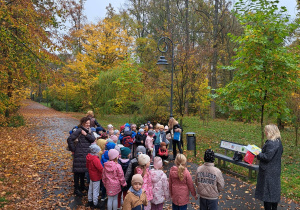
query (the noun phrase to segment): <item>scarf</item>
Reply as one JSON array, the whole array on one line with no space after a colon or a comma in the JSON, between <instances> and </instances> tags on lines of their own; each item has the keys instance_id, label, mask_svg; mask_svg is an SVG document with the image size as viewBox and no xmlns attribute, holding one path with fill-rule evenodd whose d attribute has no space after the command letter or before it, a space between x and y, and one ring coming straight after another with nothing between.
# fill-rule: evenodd
<instances>
[{"instance_id":1,"label":"scarf","mask_svg":"<svg viewBox=\"0 0 300 210\"><path fill-rule=\"evenodd\" d=\"M142 193L142 188L138 191L134 190L132 186L129 188L129 191L136 195L136 196L140 197Z\"/></svg>"}]
</instances>

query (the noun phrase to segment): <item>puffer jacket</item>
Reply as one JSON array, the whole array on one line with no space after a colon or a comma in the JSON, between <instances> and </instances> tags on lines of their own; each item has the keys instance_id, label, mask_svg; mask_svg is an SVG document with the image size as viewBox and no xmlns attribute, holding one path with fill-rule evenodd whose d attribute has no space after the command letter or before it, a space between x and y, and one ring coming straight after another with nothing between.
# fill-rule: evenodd
<instances>
[{"instance_id":1,"label":"puffer jacket","mask_svg":"<svg viewBox=\"0 0 300 210\"><path fill-rule=\"evenodd\" d=\"M144 184L143 182L142 189L146 190L145 191L147 196L147 200L150 201L153 199L153 193L152 186L151 175L148 167L146 170L147 171L144 176L143 178ZM144 170L139 167L136 167L136 174L141 174L142 176L143 171Z\"/></svg>"},{"instance_id":2,"label":"puffer jacket","mask_svg":"<svg viewBox=\"0 0 300 210\"><path fill-rule=\"evenodd\" d=\"M150 171L152 184L153 190L153 198L151 202L151 203L158 204L162 203L166 200L170 200L169 187L168 179L166 175L162 170L152 169Z\"/></svg>"},{"instance_id":3,"label":"puffer jacket","mask_svg":"<svg viewBox=\"0 0 300 210\"><path fill-rule=\"evenodd\" d=\"M189 196L190 192L195 197L196 197L196 193L192 178L187 168L185 168L184 175L184 177L182 181L179 179L177 166L173 166L170 170L169 179L169 186L170 194L173 203L179 206L181 206L185 205L189 203Z\"/></svg>"},{"instance_id":4,"label":"puffer jacket","mask_svg":"<svg viewBox=\"0 0 300 210\"><path fill-rule=\"evenodd\" d=\"M96 181L100 181L102 178L103 167L100 162L99 157L97 155L93 155L89 153L86 157L87 161L87 162L86 166L89 172L89 176L91 180L95 182Z\"/></svg>"},{"instance_id":5,"label":"puffer jacket","mask_svg":"<svg viewBox=\"0 0 300 210\"><path fill-rule=\"evenodd\" d=\"M127 185L125 180L122 168L119 164L113 161L109 161L104 164L103 176L102 180L106 189L107 195L109 196L113 196L118 194L121 190L121 186L123 186L123 187Z\"/></svg>"},{"instance_id":6,"label":"puffer jacket","mask_svg":"<svg viewBox=\"0 0 300 210\"><path fill-rule=\"evenodd\" d=\"M67 140L69 145L70 151L74 152L73 165L73 172L76 173L84 173L88 171L86 167L86 157L90 151L89 147L95 140L95 139L94 135L89 132L90 131L82 127L81 127L78 129L69 136ZM87 134L86 136L82 135L81 132L83 129ZM78 138L78 142L76 146L75 146L74 142L76 138Z\"/></svg>"},{"instance_id":7,"label":"puffer jacket","mask_svg":"<svg viewBox=\"0 0 300 210\"><path fill-rule=\"evenodd\" d=\"M210 199L218 199L219 195L219 193L224 187L224 179L222 175L222 173L218 168L214 167L214 163L210 163L206 162L203 165L198 167L196 176L195 181L197 188L197 192L200 196L201 198Z\"/></svg>"}]
</instances>

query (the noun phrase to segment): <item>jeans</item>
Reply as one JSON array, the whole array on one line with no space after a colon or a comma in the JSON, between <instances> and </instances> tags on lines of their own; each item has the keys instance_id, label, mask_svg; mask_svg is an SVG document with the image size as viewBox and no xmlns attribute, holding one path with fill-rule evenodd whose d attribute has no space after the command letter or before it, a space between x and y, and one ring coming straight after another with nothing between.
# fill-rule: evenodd
<instances>
[{"instance_id":1,"label":"jeans","mask_svg":"<svg viewBox=\"0 0 300 210\"><path fill-rule=\"evenodd\" d=\"M187 210L187 204L182 206L174 205L176 204L172 203L172 210Z\"/></svg>"},{"instance_id":2,"label":"jeans","mask_svg":"<svg viewBox=\"0 0 300 210\"><path fill-rule=\"evenodd\" d=\"M218 199L211 200L209 199L201 198L200 196L200 210L218 210Z\"/></svg>"}]
</instances>

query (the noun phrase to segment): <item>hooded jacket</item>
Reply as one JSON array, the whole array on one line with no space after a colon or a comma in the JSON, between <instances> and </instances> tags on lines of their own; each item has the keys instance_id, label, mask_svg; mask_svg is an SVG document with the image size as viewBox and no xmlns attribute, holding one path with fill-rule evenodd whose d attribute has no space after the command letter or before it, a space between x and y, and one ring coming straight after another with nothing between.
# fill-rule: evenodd
<instances>
[{"instance_id":1,"label":"hooded jacket","mask_svg":"<svg viewBox=\"0 0 300 210\"><path fill-rule=\"evenodd\" d=\"M144 189L147 197L147 200L150 201L153 199L153 195L152 186L151 175L148 167L146 170L147 171L144 176L143 179L144 182L142 186L142 189ZM136 167L136 174L141 174L142 176L143 171L144 170L139 167Z\"/></svg>"},{"instance_id":2,"label":"hooded jacket","mask_svg":"<svg viewBox=\"0 0 300 210\"><path fill-rule=\"evenodd\" d=\"M106 150L102 156L101 159L101 163L104 168L104 164L108 161L109 161L108 151L111 149L114 149L115 147L115 143L111 142L108 142L106 145Z\"/></svg>"},{"instance_id":3,"label":"hooded jacket","mask_svg":"<svg viewBox=\"0 0 300 210\"><path fill-rule=\"evenodd\" d=\"M153 145L153 141L154 141L153 137L150 137L149 134L146 138L145 143L145 147L149 150L154 147Z\"/></svg>"},{"instance_id":4,"label":"hooded jacket","mask_svg":"<svg viewBox=\"0 0 300 210\"><path fill-rule=\"evenodd\" d=\"M218 168L214 167L214 163L205 162L203 165L198 167L196 176L195 181L197 187L197 191L201 198L210 199L218 199L219 193L224 187L224 180L222 174L222 173Z\"/></svg>"},{"instance_id":5,"label":"hooded jacket","mask_svg":"<svg viewBox=\"0 0 300 210\"><path fill-rule=\"evenodd\" d=\"M96 181L100 181L102 178L103 166L101 165L99 157L97 155L93 155L89 153L86 157L87 162L86 165L87 168L89 173L90 179L95 182Z\"/></svg>"},{"instance_id":6,"label":"hooded jacket","mask_svg":"<svg viewBox=\"0 0 300 210\"><path fill-rule=\"evenodd\" d=\"M153 198L151 202L151 203L158 204L162 203L166 200L168 200L170 199L169 188L169 184L168 179L166 175L162 170L152 169L150 171L152 184L153 188Z\"/></svg>"},{"instance_id":7,"label":"hooded jacket","mask_svg":"<svg viewBox=\"0 0 300 210\"><path fill-rule=\"evenodd\" d=\"M102 180L106 189L107 195L109 196L113 196L118 194L121 190L121 186L125 186L127 185L125 180L122 168L119 164L113 161L109 161L105 163L105 166L103 172L103 178Z\"/></svg>"},{"instance_id":8,"label":"hooded jacket","mask_svg":"<svg viewBox=\"0 0 300 210\"><path fill-rule=\"evenodd\" d=\"M189 196L190 192L195 197L196 197L196 193L192 178L187 168L185 168L183 181L181 181L178 176L178 170L177 166L173 166L170 170L169 179L169 185L170 195L172 199L172 202L176 205L181 206L185 205L189 203Z\"/></svg>"}]
</instances>

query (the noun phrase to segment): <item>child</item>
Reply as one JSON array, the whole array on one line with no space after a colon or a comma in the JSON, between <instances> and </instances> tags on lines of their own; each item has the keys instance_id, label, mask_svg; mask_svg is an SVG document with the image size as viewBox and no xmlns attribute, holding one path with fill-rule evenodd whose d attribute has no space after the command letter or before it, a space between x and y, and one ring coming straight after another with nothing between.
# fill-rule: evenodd
<instances>
[{"instance_id":1,"label":"child","mask_svg":"<svg viewBox=\"0 0 300 210\"><path fill-rule=\"evenodd\" d=\"M130 163L130 159L131 151L130 149L126 147L122 147L121 149L120 147L121 154L121 158L118 159L118 162L121 166L124 174L125 176L128 167ZM118 198L118 208L122 207L121 206L121 199L123 193L123 201L127 193L128 188L123 188L121 192L119 193Z\"/></svg>"},{"instance_id":2,"label":"child","mask_svg":"<svg viewBox=\"0 0 300 210\"><path fill-rule=\"evenodd\" d=\"M163 210L164 201L170 199L169 196L169 186L168 179L165 173L161 170L163 165L162 163L162 159L159 157L155 157L154 160L154 169L151 169L150 171L153 189L153 198L151 202L151 210Z\"/></svg>"},{"instance_id":3,"label":"child","mask_svg":"<svg viewBox=\"0 0 300 210\"><path fill-rule=\"evenodd\" d=\"M162 160L166 163L168 163L167 158L168 160L168 151L166 147L166 143L165 142L161 142L160 147L157 154L158 154L159 158L160 156Z\"/></svg>"},{"instance_id":4,"label":"child","mask_svg":"<svg viewBox=\"0 0 300 210\"><path fill-rule=\"evenodd\" d=\"M155 127L155 131L154 142L155 151L155 155L157 155L158 150L160 146L161 141L162 141L160 137L161 137L160 134L160 129L159 131L160 126L161 125L157 123Z\"/></svg>"},{"instance_id":5,"label":"child","mask_svg":"<svg viewBox=\"0 0 300 210\"><path fill-rule=\"evenodd\" d=\"M135 174L132 178L131 184L133 185L129 188L129 189L124 201L123 208L125 210L140 210L144 209L145 208L143 207L148 205L146 194L144 190L142 188L143 183L143 179L141 175L139 174Z\"/></svg>"},{"instance_id":6,"label":"child","mask_svg":"<svg viewBox=\"0 0 300 210\"><path fill-rule=\"evenodd\" d=\"M146 154L146 150L145 147L140 145L141 146L138 146L135 152L133 160L132 158L128 167L125 175L125 179L127 183L127 187L126 191L127 190L130 188L133 175L134 175L135 169L138 165L138 156L142 154Z\"/></svg>"},{"instance_id":7,"label":"child","mask_svg":"<svg viewBox=\"0 0 300 210\"><path fill-rule=\"evenodd\" d=\"M144 129L140 128L138 133L137 134L135 138L135 142L137 146L142 145L144 146L145 145L145 141L147 137L147 136L144 131Z\"/></svg>"},{"instance_id":8,"label":"child","mask_svg":"<svg viewBox=\"0 0 300 210\"><path fill-rule=\"evenodd\" d=\"M152 160L152 156L153 148L154 148L153 141L154 131L150 130L148 132L148 136L146 138L145 146L147 150L147 153Z\"/></svg>"},{"instance_id":9,"label":"child","mask_svg":"<svg viewBox=\"0 0 300 210\"><path fill-rule=\"evenodd\" d=\"M122 168L117 162L118 160L119 153L116 149L111 149L108 151L109 161L105 163L105 165L103 173L103 182L108 196L107 207L108 210L117 210L118 202L118 195L121 190L121 186L127 186L124 176Z\"/></svg>"},{"instance_id":10,"label":"child","mask_svg":"<svg viewBox=\"0 0 300 210\"><path fill-rule=\"evenodd\" d=\"M139 166L135 168L135 174L141 174L143 178L144 183L143 184L142 189L144 189L147 197L148 204L145 208L145 210L150 210L151 208L150 202L153 198L152 186L151 175L149 170L150 162L150 158L148 155L142 154L138 156L138 160Z\"/></svg>"},{"instance_id":11,"label":"child","mask_svg":"<svg viewBox=\"0 0 300 210\"><path fill-rule=\"evenodd\" d=\"M219 193L224 187L224 180L222 174L222 173L218 168L214 167L214 162L215 158L214 153L211 149L207 149L204 155L204 159L205 163L203 165L198 167L195 182L197 189L197 191L200 196L200 209L207 210L205 209L210 209L217 210L218 208L218 199Z\"/></svg>"},{"instance_id":12,"label":"child","mask_svg":"<svg viewBox=\"0 0 300 210\"><path fill-rule=\"evenodd\" d=\"M172 199L172 209L182 209L186 210L187 209L187 205L189 202L189 197L190 191L196 201L197 199L196 192L194 186L191 175L190 174L186 167L186 157L182 154L178 154L176 157L175 162L176 166L174 166L170 169L169 180L169 185L170 195Z\"/></svg>"},{"instance_id":13,"label":"child","mask_svg":"<svg viewBox=\"0 0 300 210\"><path fill-rule=\"evenodd\" d=\"M86 157L87 163L86 161L86 166L89 172L90 181L88 193L88 200L87 207L91 207L100 208L98 201L99 192L100 186L100 181L102 177L103 168L100 162L99 155L100 150L101 150L99 146L95 144L93 144L88 148L90 148L90 152Z\"/></svg>"}]
</instances>

